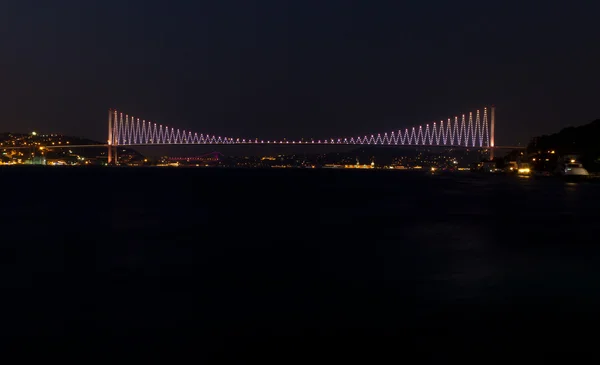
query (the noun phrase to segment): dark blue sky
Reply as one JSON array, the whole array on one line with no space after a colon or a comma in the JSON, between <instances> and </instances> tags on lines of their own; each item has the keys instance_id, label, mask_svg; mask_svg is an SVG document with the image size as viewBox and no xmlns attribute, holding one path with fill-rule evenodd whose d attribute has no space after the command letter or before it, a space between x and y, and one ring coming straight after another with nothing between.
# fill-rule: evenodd
<instances>
[{"instance_id":1,"label":"dark blue sky","mask_svg":"<svg viewBox=\"0 0 600 365\"><path fill-rule=\"evenodd\" d=\"M552 132L569 125L584 124L600 117L600 6L598 2L418 1L283 0L153 1L146 0L62 1L11 0L0 3L0 106L4 112L0 122L0 130L58 132L106 140L106 110L111 107L158 122L199 132L255 138L335 137L387 131L437 120L493 103L497 105L497 144L526 143L532 135Z\"/></svg>"}]
</instances>

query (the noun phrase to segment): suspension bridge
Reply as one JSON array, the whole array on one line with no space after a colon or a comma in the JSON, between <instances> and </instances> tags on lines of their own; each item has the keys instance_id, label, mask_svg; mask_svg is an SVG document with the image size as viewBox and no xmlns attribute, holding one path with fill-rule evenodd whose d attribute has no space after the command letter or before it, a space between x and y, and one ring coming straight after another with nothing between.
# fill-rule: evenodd
<instances>
[{"instance_id":1,"label":"suspension bridge","mask_svg":"<svg viewBox=\"0 0 600 365\"><path fill-rule=\"evenodd\" d=\"M397 130L360 136L322 139L270 140L255 138L255 139L198 133L151 122L111 109L108 114L108 160L109 164L117 160L117 147L180 145L356 145L452 147L457 148L489 148L492 159L495 148L503 148L494 146L495 124L495 107L493 106L488 110L487 106L480 110L434 122Z\"/></svg>"}]
</instances>

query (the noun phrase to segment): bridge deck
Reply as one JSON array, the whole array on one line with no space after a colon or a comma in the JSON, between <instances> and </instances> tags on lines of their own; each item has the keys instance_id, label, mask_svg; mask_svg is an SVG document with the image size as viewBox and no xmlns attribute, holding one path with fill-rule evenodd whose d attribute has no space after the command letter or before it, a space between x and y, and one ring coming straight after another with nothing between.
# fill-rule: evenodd
<instances>
[{"instance_id":1,"label":"bridge deck","mask_svg":"<svg viewBox=\"0 0 600 365\"><path fill-rule=\"evenodd\" d=\"M301 142L237 142L233 143L178 143L156 144L115 144L114 147L124 147L128 148L141 147L174 146L188 146L192 145L205 146L209 145L230 146L247 146L251 145L264 146L349 146L371 146L394 147L425 148L448 148L481 149L490 149L490 147L484 146L445 145L426 145L404 144L363 144L349 143ZM102 147L107 148L109 144L96 144L94 145L51 145L42 147L53 149L54 148L98 148ZM37 148L40 146L0 146L0 149L28 149ZM523 146L495 146L494 149L527 149Z\"/></svg>"}]
</instances>

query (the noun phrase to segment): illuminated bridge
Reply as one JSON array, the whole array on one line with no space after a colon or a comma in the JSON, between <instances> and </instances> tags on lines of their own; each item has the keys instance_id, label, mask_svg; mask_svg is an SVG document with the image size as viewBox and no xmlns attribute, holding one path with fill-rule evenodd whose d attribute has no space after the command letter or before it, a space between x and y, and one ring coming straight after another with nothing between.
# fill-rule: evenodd
<instances>
[{"instance_id":1,"label":"illuminated bridge","mask_svg":"<svg viewBox=\"0 0 600 365\"><path fill-rule=\"evenodd\" d=\"M180 129L134 117L115 110L109 110L108 121L108 140L109 164L116 158L116 147L179 145L370 145L393 146L428 146L474 148L490 148L493 156L495 121L495 107L492 106L488 118L488 108L486 108L437 122L428 123L408 128L380 133L375 133L362 136L353 136L322 139L270 140L255 138L255 139L199 133Z\"/></svg>"}]
</instances>

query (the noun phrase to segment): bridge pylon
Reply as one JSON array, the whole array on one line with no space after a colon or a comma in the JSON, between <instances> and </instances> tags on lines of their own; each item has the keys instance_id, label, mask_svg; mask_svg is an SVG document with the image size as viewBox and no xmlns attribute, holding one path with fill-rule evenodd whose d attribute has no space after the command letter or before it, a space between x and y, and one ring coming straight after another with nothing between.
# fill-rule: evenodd
<instances>
[{"instance_id":1,"label":"bridge pylon","mask_svg":"<svg viewBox=\"0 0 600 365\"><path fill-rule=\"evenodd\" d=\"M113 117L113 113L112 109L109 109L108 116L108 140L107 138L108 152L107 150L108 161L107 161L109 165L112 164L112 137L113 129L112 127L113 123L112 119Z\"/></svg>"},{"instance_id":2,"label":"bridge pylon","mask_svg":"<svg viewBox=\"0 0 600 365\"><path fill-rule=\"evenodd\" d=\"M490 151L490 160L492 160L493 161L495 157L494 153L495 145L495 105L491 105L491 111L490 132L490 139L489 143Z\"/></svg>"}]
</instances>

